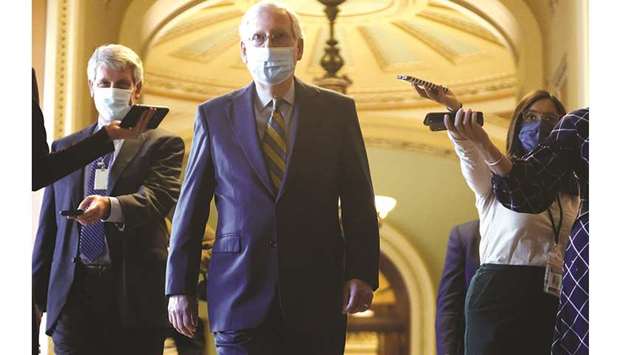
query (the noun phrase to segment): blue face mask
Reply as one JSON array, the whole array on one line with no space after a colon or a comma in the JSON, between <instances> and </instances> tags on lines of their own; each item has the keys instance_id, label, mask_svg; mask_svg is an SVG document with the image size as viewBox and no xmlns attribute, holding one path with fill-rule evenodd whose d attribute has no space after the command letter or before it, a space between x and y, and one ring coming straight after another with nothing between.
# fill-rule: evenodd
<instances>
[{"instance_id":1,"label":"blue face mask","mask_svg":"<svg viewBox=\"0 0 620 355\"><path fill-rule=\"evenodd\" d=\"M248 46L246 50L247 62L247 66L254 80L269 86L276 85L286 80L294 73L296 61L294 56L295 54L295 47L256 47Z\"/></svg>"},{"instance_id":2,"label":"blue face mask","mask_svg":"<svg viewBox=\"0 0 620 355\"><path fill-rule=\"evenodd\" d=\"M519 141L523 149L525 154L529 153L537 146L548 136L551 131L553 127L552 123L546 120L536 120L534 121L522 122L518 136Z\"/></svg>"}]
</instances>

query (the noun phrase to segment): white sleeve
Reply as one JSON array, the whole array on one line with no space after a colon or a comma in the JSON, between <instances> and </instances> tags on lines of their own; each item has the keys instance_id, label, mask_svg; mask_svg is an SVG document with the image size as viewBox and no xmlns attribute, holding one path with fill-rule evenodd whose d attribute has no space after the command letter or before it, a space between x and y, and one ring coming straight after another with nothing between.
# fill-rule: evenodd
<instances>
[{"instance_id":1,"label":"white sleeve","mask_svg":"<svg viewBox=\"0 0 620 355\"><path fill-rule=\"evenodd\" d=\"M122 208L120 204L118 199L115 197L110 197L112 196L109 197L110 201L110 213L107 219L101 221L105 222L122 223L124 222L124 217L122 212Z\"/></svg>"},{"instance_id":2,"label":"white sleeve","mask_svg":"<svg viewBox=\"0 0 620 355\"><path fill-rule=\"evenodd\" d=\"M475 193L477 198L486 198L490 194L492 194L492 188L491 181L492 173L479 152L469 140L455 139L448 131L448 136L453 144L454 146L455 152L459 159L462 173L469 188Z\"/></svg>"}]
</instances>

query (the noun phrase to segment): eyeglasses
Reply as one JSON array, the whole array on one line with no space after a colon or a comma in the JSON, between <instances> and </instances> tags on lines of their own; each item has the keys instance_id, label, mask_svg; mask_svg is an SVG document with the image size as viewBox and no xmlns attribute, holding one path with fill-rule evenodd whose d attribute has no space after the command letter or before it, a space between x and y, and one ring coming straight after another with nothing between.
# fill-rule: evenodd
<instances>
[{"instance_id":1,"label":"eyeglasses","mask_svg":"<svg viewBox=\"0 0 620 355\"><path fill-rule=\"evenodd\" d=\"M529 121L533 121L542 120L547 121L556 122L559 120L560 116L556 113L549 112L547 113L542 113L528 110L524 112L522 116L524 121L528 122Z\"/></svg>"},{"instance_id":2,"label":"eyeglasses","mask_svg":"<svg viewBox=\"0 0 620 355\"><path fill-rule=\"evenodd\" d=\"M285 32L275 32L268 35L262 32L257 32L252 35L249 39L249 41L253 46L258 47L262 46L265 42L269 39L270 44L275 47L282 47L291 45L293 41L292 37L289 33Z\"/></svg>"}]
</instances>

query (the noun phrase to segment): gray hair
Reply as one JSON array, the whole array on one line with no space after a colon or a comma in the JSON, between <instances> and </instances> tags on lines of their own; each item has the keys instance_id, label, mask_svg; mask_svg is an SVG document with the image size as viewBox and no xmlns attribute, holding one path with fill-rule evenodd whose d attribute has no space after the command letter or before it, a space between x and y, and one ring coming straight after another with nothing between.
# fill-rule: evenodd
<instances>
[{"instance_id":1,"label":"gray hair","mask_svg":"<svg viewBox=\"0 0 620 355\"><path fill-rule=\"evenodd\" d=\"M88 80L94 82L97 69L102 65L114 70L122 71L128 68L132 69L132 74L135 86L143 81L143 66L142 61L138 55L131 49L125 46L118 44L107 44L96 48L88 62L87 70Z\"/></svg>"},{"instance_id":2,"label":"gray hair","mask_svg":"<svg viewBox=\"0 0 620 355\"><path fill-rule=\"evenodd\" d=\"M303 39L303 33L299 19L295 12L286 5L276 1L268 0L264 0L250 7L242 17L239 27L239 34L242 41L249 39L249 30L248 26L251 20L260 12L268 8L286 11L292 26L292 31L296 39Z\"/></svg>"}]
</instances>

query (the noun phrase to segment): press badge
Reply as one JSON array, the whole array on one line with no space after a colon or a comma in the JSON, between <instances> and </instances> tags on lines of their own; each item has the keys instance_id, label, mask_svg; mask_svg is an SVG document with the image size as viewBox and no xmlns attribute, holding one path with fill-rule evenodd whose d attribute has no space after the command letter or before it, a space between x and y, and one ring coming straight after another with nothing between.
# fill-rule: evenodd
<instances>
[{"instance_id":1,"label":"press badge","mask_svg":"<svg viewBox=\"0 0 620 355\"><path fill-rule=\"evenodd\" d=\"M548 254L547 258L544 282L544 292L555 296L560 297L562 285L563 263L563 254L560 246L557 243L551 250Z\"/></svg>"},{"instance_id":2,"label":"press badge","mask_svg":"<svg viewBox=\"0 0 620 355\"><path fill-rule=\"evenodd\" d=\"M102 163L104 162L100 162L97 166L95 173L94 186L94 190L107 190L109 171L109 169Z\"/></svg>"}]
</instances>

